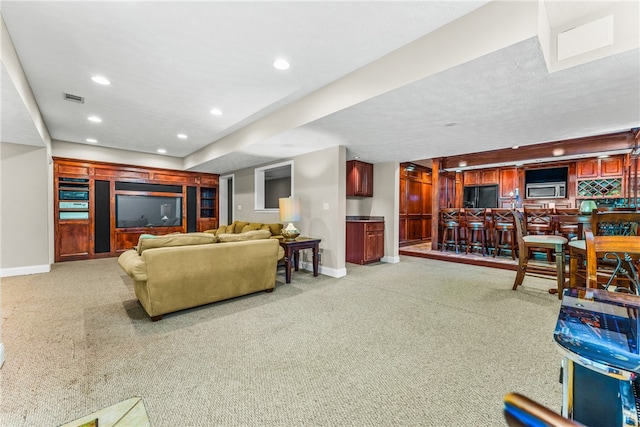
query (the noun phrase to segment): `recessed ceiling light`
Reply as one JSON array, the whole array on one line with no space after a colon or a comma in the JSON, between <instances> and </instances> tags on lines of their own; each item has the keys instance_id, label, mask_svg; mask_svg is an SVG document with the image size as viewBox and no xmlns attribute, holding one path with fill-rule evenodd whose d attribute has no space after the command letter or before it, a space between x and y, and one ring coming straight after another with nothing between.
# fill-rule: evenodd
<instances>
[{"instance_id":1,"label":"recessed ceiling light","mask_svg":"<svg viewBox=\"0 0 640 427\"><path fill-rule=\"evenodd\" d=\"M552 151L553 156L560 156L564 155L565 151L565 150L561 148L557 148Z\"/></svg>"},{"instance_id":2,"label":"recessed ceiling light","mask_svg":"<svg viewBox=\"0 0 640 427\"><path fill-rule=\"evenodd\" d=\"M181 139L187 139L187 135L182 133L178 134L177 133L177 137Z\"/></svg>"},{"instance_id":3,"label":"recessed ceiling light","mask_svg":"<svg viewBox=\"0 0 640 427\"><path fill-rule=\"evenodd\" d=\"M460 161L459 164L460 167L465 167L467 166L467 162L465 161Z\"/></svg>"},{"instance_id":4,"label":"recessed ceiling light","mask_svg":"<svg viewBox=\"0 0 640 427\"><path fill-rule=\"evenodd\" d=\"M87 137L86 142L93 143L97 143L98 141L96 139L92 138L88 138Z\"/></svg>"},{"instance_id":5,"label":"recessed ceiling light","mask_svg":"<svg viewBox=\"0 0 640 427\"><path fill-rule=\"evenodd\" d=\"M166 149L157 149L157 152L161 154L165 154L167 152Z\"/></svg>"},{"instance_id":6,"label":"recessed ceiling light","mask_svg":"<svg viewBox=\"0 0 640 427\"><path fill-rule=\"evenodd\" d=\"M512 146L512 149L519 149L519 146L515 145L516 146Z\"/></svg>"},{"instance_id":7,"label":"recessed ceiling light","mask_svg":"<svg viewBox=\"0 0 640 427\"><path fill-rule=\"evenodd\" d=\"M274 61L273 65L276 69L281 70L286 70L290 68L290 63L286 60L282 58L279 58Z\"/></svg>"},{"instance_id":8,"label":"recessed ceiling light","mask_svg":"<svg viewBox=\"0 0 640 427\"><path fill-rule=\"evenodd\" d=\"M88 117L88 120L93 122L98 123L102 122L102 119L98 118L100 117L95 116L92 116Z\"/></svg>"},{"instance_id":9,"label":"recessed ceiling light","mask_svg":"<svg viewBox=\"0 0 640 427\"><path fill-rule=\"evenodd\" d=\"M211 110L210 109L210 113L214 115L221 115L222 113L223 112L219 109L215 108Z\"/></svg>"},{"instance_id":10,"label":"recessed ceiling light","mask_svg":"<svg viewBox=\"0 0 640 427\"><path fill-rule=\"evenodd\" d=\"M111 83L111 81L106 78L105 77L96 75L91 78L93 82L103 85L110 85Z\"/></svg>"}]
</instances>

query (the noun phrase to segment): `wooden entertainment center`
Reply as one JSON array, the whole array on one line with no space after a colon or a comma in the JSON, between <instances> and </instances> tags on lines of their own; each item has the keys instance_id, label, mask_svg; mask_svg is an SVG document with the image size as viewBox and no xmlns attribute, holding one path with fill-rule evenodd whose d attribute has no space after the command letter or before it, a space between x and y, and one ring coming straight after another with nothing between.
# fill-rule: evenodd
<instances>
[{"instance_id":1,"label":"wooden entertainment center","mask_svg":"<svg viewBox=\"0 0 640 427\"><path fill-rule=\"evenodd\" d=\"M127 165L58 158L54 158L54 188L55 262L110 257L114 257L136 245L140 234L160 235L176 232L192 232L218 228L218 174L212 174L131 166Z\"/></svg>"}]
</instances>

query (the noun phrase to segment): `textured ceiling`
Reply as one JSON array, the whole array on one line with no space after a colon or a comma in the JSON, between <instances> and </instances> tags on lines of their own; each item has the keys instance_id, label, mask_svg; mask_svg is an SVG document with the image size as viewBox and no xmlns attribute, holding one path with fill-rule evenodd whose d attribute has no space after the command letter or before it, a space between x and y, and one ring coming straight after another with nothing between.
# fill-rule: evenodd
<instances>
[{"instance_id":1,"label":"textured ceiling","mask_svg":"<svg viewBox=\"0 0 640 427\"><path fill-rule=\"evenodd\" d=\"M86 144L85 138L97 138L100 146L152 153L163 147L169 156L191 158L189 169L223 173L336 145L347 146L348 154L371 162L416 160L623 130L640 126L640 58L638 48L550 74L537 37L532 37L403 86L368 98L297 127L261 137L251 134L256 141L216 155L199 154L223 139L357 71L365 70L373 62L479 8L488 2L125 2L2 2L1 12L51 136L55 140ZM19 115L20 106L3 70L2 99L2 139L7 142L30 143L35 128L21 125L24 121L5 120L5 114ZM602 9L607 2L547 2L550 24L558 26ZM270 66L281 55L290 60L292 67L283 73ZM107 76L114 83L107 87L95 85L89 78L96 73ZM64 92L85 97L84 105L63 100ZM438 56L446 57L454 46L443 42ZM87 121L89 115L99 115L104 121L98 125ZM211 108L220 108L224 115L217 117L209 114ZM466 36L470 42L477 35L471 27ZM178 132L188 134L186 141L176 138ZM450 41L459 50L464 41Z\"/></svg>"}]
</instances>

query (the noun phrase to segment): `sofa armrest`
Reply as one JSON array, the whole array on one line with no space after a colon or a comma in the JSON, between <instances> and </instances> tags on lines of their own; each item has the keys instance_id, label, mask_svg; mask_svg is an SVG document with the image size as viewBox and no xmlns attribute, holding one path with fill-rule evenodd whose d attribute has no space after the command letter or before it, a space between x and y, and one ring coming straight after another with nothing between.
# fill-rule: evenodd
<instances>
[{"instance_id":1,"label":"sofa armrest","mask_svg":"<svg viewBox=\"0 0 640 427\"><path fill-rule=\"evenodd\" d=\"M146 264L142 258L135 249L131 249L124 252L119 256L118 261L119 264L126 273L136 281L139 281L143 282L147 280L147 273Z\"/></svg>"}]
</instances>

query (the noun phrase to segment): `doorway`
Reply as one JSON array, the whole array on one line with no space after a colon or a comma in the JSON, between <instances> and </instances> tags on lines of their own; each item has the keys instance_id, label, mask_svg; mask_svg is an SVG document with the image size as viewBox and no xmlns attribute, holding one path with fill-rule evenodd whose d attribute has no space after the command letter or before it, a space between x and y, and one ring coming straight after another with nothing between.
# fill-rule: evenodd
<instances>
[{"instance_id":1,"label":"doorway","mask_svg":"<svg viewBox=\"0 0 640 427\"><path fill-rule=\"evenodd\" d=\"M233 211L234 201L234 174L227 175L219 177L220 204L220 212L219 225L228 225L232 223L234 219Z\"/></svg>"}]
</instances>

